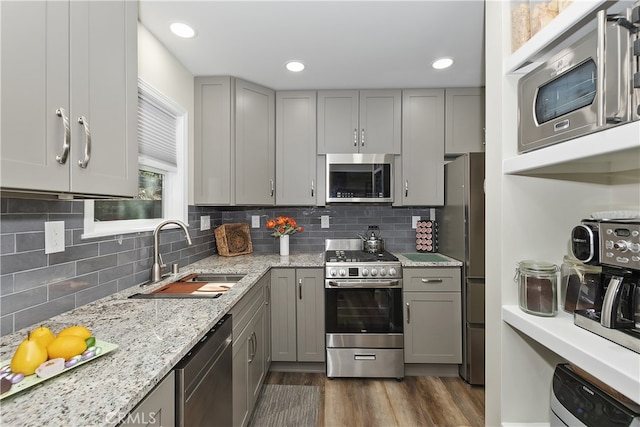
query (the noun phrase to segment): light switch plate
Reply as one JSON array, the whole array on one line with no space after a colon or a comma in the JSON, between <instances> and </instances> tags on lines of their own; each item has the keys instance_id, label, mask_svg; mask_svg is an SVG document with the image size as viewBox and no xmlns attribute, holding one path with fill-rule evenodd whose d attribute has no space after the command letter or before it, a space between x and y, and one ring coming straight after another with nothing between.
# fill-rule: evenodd
<instances>
[{"instance_id":1,"label":"light switch plate","mask_svg":"<svg viewBox=\"0 0 640 427\"><path fill-rule=\"evenodd\" d=\"M252 228L260 228L260 216L258 215L252 215L251 219L252 223Z\"/></svg>"},{"instance_id":2,"label":"light switch plate","mask_svg":"<svg viewBox=\"0 0 640 427\"><path fill-rule=\"evenodd\" d=\"M419 216L412 216L412 229L416 229L417 227L417 222L420 221L421 217Z\"/></svg>"},{"instance_id":3,"label":"light switch plate","mask_svg":"<svg viewBox=\"0 0 640 427\"><path fill-rule=\"evenodd\" d=\"M211 225L210 216L202 216L201 215L200 230L203 231L211 229Z\"/></svg>"},{"instance_id":4,"label":"light switch plate","mask_svg":"<svg viewBox=\"0 0 640 427\"><path fill-rule=\"evenodd\" d=\"M65 228L64 221L52 221L50 222L45 222L45 254L49 254L53 253L64 252L65 248Z\"/></svg>"},{"instance_id":5,"label":"light switch plate","mask_svg":"<svg viewBox=\"0 0 640 427\"><path fill-rule=\"evenodd\" d=\"M321 228L328 228L330 227L329 216L327 215L322 215L321 218Z\"/></svg>"}]
</instances>

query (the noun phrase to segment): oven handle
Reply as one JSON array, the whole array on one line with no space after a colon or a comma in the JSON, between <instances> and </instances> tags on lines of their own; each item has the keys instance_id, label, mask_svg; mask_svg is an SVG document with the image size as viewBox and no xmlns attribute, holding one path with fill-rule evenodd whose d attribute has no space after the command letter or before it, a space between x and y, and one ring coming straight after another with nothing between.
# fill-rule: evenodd
<instances>
[{"instance_id":1,"label":"oven handle","mask_svg":"<svg viewBox=\"0 0 640 427\"><path fill-rule=\"evenodd\" d=\"M331 280L326 282L325 288L383 288L398 287L400 284L399 280L383 281L356 282L346 281L333 281Z\"/></svg>"}]
</instances>

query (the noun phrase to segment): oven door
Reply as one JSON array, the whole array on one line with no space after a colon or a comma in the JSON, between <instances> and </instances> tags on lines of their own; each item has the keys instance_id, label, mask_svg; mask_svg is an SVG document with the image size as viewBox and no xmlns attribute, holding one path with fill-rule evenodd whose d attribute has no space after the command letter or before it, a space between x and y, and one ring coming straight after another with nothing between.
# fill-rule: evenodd
<instances>
[{"instance_id":1,"label":"oven door","mask_svg":"<svg viewBox=\"0 0 640 427\"><path fill-rule=\"evenodd\" d=\"M332 280L327 282L325 293L325 323L327 338L327 347L352 347L403 348L403 326L402 289L400 281L393 281L397 286L377 287L375 281L369 281L370 287L360 282L357 287L343 287L339 281ZM336 284L331 287L329 283Z\"/></svg>"}]
</instances>

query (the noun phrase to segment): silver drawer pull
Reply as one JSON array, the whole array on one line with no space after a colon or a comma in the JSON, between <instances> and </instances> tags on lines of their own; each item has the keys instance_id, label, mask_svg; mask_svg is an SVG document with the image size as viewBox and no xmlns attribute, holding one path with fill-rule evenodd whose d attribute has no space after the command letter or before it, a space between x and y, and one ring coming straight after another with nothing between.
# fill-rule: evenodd
<instances>
[{"instance_id":1,"label":"silver drawer pull","mask_svg":"<svg viewBox=\"0 0 640 427\"><path fill-rule=\"evenodd\" d=\"M442 283L443 281L443 279L424 279L424 278L420 280L422 281L420 282L425 283Z\"/></svg>"},{"instance_id":2,"label":"silver drawer pull","mask_svg":"<svg viewBox=\"0 0 640 427\"><path fill-rule=\"evenodd\" d=\"M354 360L376 360L376 358L375 354L364 354L360 355L356 354L355 356L354 354Z\"/></svg>"},{"instance_id":3,"label":"silver drawer pull","mask_svg":"<svg viewBox=\"0 0 640 427\"><path fill-rule=\"evenodd\" d=\"M408 302L406 303L407 313L407 324L411 323L410 322L410 303Z\"/></svg>"},{"instance_id":4,"label":"silver drawer pull","mask_svg":"<svg viewBox=\"0 0 640 427\"><path fill-rule=\"evenodd\" d=\"M88 122L84 116L80 116L78 119L79 124L83 125L85 136L84 158L78 161L78 165L82 168L86 168L87 167L91 157L91 135Z\"/></svg>"},{"instance_id":5,"label":"silver drawer pull","mask_svg":"<svg viewBox=\"0 0 640 427\"><path fill-rule=\"evenodd\" d=\"M70 147L70 125L68 117L65 114L65 109L61 107L56 110L56 115L62 118L63 122L64 129L63 140L63 151L61 155L56 155L56 160L61 164L65 164L67 159Z\"/></svg>"}]
</instances>

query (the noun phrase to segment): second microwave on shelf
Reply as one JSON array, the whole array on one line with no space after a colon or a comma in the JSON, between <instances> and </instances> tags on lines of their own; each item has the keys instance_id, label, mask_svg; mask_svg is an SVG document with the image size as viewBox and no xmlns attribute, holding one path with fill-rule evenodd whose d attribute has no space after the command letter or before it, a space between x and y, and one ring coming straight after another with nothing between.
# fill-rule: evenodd
<instances>
[{"instance_id":1,"label":"second microwave on shelf","mask_svg":"<svg viewBox=\"0 0 640 427\"><path fill-rule=\"evenodd\" d=\"M521 79L518 85L519 122L518 139L518 152L522 153L582 136L614 126L638 120L638 92L633 81L639 77L637 63L633 50L633 41L637 39L629 10L623 15L607 15L605 10L597 13L597 30L563 51Z\"/></svg>"},{"instance_id":2,"label":"second microwave on shelf","mask_svg":"<svg viewBox=\"0 0 640 427\"><path fill-rule=\"evenodd\" d=\"M390 154L378 154L355 153L351 154L326 154L326 203L343 202L363 202L386 203L393 202L393 164L394 156Z\"/></svg>"}]
</instances>

